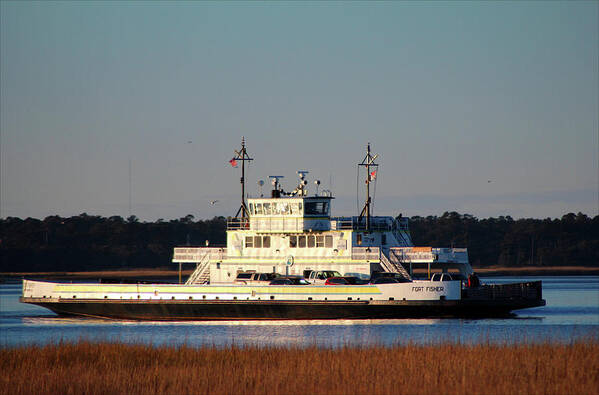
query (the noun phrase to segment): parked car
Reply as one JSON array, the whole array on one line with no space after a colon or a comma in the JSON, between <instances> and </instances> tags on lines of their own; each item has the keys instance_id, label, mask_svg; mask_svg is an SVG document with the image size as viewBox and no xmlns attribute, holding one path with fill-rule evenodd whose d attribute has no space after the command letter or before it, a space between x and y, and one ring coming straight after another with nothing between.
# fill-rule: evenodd
<instances>
[{"instance_id":1,"label":"parked car","mask_svg":"<svg viewBox=\"0 0 599 395\"><path fill-rule=\"evenodd\" d=\"M268 284L270 285L309 285L311 284L307 281L301 276L285 276L283 277L279 277L273 280Z\"/></svg>"},{"instance_id":2,"label":"parked car","mask_svg":"<svg viewBox=\"0 0 599 395\"><path fill-rule=\"evenodd\" d=\"M245 272L239 273L234 281L235 284L268 284L278 276L274 273L267 273Z\"/></svg>"},{"instance_id":3,"label":"parked car","mask_svg":"<svg viewBox=\"0 0 599 395\"><path fill-rule=\"evenodd\" d=\"M326 285L355 285L366 284L367 282L358 278L358 277L349 276L345 276L343 277L331 277L326 279L325 284Z\"/></svg>"},{"instance_id":4,"label":"parked car","mask_svg":"<svg viewBox=\"0 0 599 395\"><path fill-rule=\"evenodd\" d=\"M390 277L380 277L371 281L371 284L382 284L401 283L396 278Z\"/></svg>"},{"instance_id":5,"label":"parked car","mask_svg":"<svg viewBox=\"0 0 599 395\"><path fill-rule=\"evenodd\" d=\"M340 273L337 271L326 270L324 271L311 271L307 279L310 283L317 284L324 284L328 278L335 277L342 277Z\"/></svg>"},{"instance_id":6,"label":"parked car","mask_svg":"<svg viewBox=\"0 0 599 395\"><path fill-rule=\"evenodd\" d=\"M448 273L434 273L432 277L431 276L431 281L451 281L455 280L451 277L453 276Z\"/></svg>"},{"instance_id":7,"label":"parked car","mask_svg":"<svg viewBox=\"0 0 599 395\"><path fill-rule=\"evenodd\" d=\"M406 282L410 282L411 281L405 278L401 275L401 274L393 272L373 272L371 276L370 282L373 283L373 281L379 278L392 278L398 280L396 281L402 283Z\"/></svg>"}]
</instances>

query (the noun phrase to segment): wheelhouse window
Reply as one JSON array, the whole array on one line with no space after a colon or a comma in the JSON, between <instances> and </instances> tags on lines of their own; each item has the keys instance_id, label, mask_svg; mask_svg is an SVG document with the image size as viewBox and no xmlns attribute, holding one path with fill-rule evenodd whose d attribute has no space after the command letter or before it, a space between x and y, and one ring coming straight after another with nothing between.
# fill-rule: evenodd
<instances>
[{"instance_id":1,"label":"wheelhouse window","mask_svg":"<svg viewBox=\"0 0 599 395\"><path fill-rule=\"evenodd\" d=\"M254 236L254 248L262 248L262 237L260 236Z\"/></svg>"},{"instance_id":2,"label":"wheelhouse window","mask_svg":"<svg viewBox=\"0 0 599 395\"><path fill-rule=\"evenodd\" d=\"M260 215L263 214L262 205L261 203L257 203L256 206L256 214Z\"/></svg>"},{"instance_id":3,"label":"wheelhouse window","mask_svg":"<svg viewBox=\"0 0 599 395\"><path fill-rule=\"evenodd\" d=\"M263 211L265 215L270 215L272 214L271 209L271 204L269 203L264 203L263 206Z\"/></svg>"},{"instance_id":4,"label":"wheelhouse window","mask_svg":"<svg viewBox=\"0 0 599 395\"><path fill-rule=\"evenodd\" d=\"M306 202L305 205L304 214L307 215L324 215L322 216L328 215L328 202Z\"/></svg>"},{"instance_id":5,"label":"wheelhouse window","mask_svg":"<svg viewBox=\"0 0 599 395\"><path fill-rule=\"evenodd\" d=\"M311 235L309 235L307 241L307 245L310 249L311 248L315 247L315 236Z\"/></svg>"},{"instance_id":6,"label":"wheelhouse window","mask_svg":"<svg viewBox=\"0 0 599 395\"><path fill-rule=\"evenodd\" d=\"M262 242L263 246L263 248L270 248L270 236L263 236Z\"/></svg>"},{"instance_id":7,"label":"wheelhouse window","mask_svg":"<svg viewBox=\"0 0 599 395\"><path fill-rule=\"evenodd\" d=\"M297 246L297 236L290 236L289 239L289 247L292 248L296 248Z\"/></svg>"},{"instance_id":8,"label":"wheelhouse window","mask_svg":"<svg viewBox=\"0 0 599 395\"><path fill-rule=\"evenodd\" d=\"M245 239L245 247L248 248L252 248L254 246L253 243L253 237L251 236L246 236Z\"/></svg>"}]
</instances>

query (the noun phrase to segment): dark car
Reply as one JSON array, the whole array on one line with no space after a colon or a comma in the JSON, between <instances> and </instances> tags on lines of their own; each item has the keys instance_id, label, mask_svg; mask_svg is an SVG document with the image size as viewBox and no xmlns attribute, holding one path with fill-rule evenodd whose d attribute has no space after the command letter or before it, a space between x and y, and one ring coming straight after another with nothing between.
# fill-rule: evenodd
<instances>
[{"instance_id":1,"label":"dark car","mask_svg":"<svg viewBox=\"0 0 599 395\"><path fill-rule=\"evenodd\" d=\"M396 280L400 283L409 282L411 281L407 279L400 274L399 273L389 272L373 272L370 281L370 283L374 283L375 280L381 278L392 278Z\"/></svg>"},{"instance_id":2,"label":"dark car","mask_svg":"<svg viewBox=\"0 0 599 395\"><path fill-rule=\"evenodd\" d=\"M371 281L371 284L382 284L401 283L396 278L390 277L380 277Z\"/></svg>"},{"instance_id":3,"label":"dark car","mask_svg":"<svg viewBox=\"0 0 599 395\"><path fill-rule=\"evenodd\" d=\"M325 285L355 285L366 284L366 282L357 277L347 276L343 277L331 277L329 278L325 281Z\"/></svg>"},{"instance_id":4,"label":"dark car","mask_svg":"<svg viewBox=\"0 0 599 395\"><path fill-rule=\"evenodd\" d=\"M269 283L269 285L310 285L310 283L305 280L302 276L287 276L283 277L279 277Z\"/></svg>"}]
</instances>

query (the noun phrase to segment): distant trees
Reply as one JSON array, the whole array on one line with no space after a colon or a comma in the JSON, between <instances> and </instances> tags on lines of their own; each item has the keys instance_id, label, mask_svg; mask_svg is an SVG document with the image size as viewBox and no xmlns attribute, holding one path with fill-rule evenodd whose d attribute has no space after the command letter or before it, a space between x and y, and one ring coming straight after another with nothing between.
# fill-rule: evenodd
<instances>
[{"instance_id":1,"label":"distant trees","mask_svg":"<svg viewBox=\"0 0 599 395\"><path fill-rule=\"evenodd\" d=\"M0 219L0 272L53 271L80 271L89 270L170 266L173 247L185 245L204 246L207 239L211 245L224 245L226 241L226 218L221 216L208 220L195 221L192 215L169 221L141 222L134 215L124 219L119 216L103 217L84 214L68 218L50 216L42 220L31 218L23 219L11 217ZM471 263L477 267L493 265L515 266L530 265L580 265L599 266L599 216L591 218L581 213L568 213L560 219L525 219L515 220L508 216L495 218L479 219L471 215L454 212L446 212L442 216L412 217L410 223L414 245L448 247L468 247Z\"/></svg>"},{"instance_id":2,"label":"distant trees","mask_svg":"<svg viewBox=\"0 0 599 395\"><path fill-rule=\"evenodd\" d=\"M525 219L513 220L510 216L480 220L468 214L459 214L455 212L446 212L440 217L412 217L410 223L413 240L416 245L468 247L471 263L478 267L491 265L514 266L532 265L539 266L566 265L599 266L599 216L591 218L582 213L568 213L560 219Z\"/></svg>"},{"instance_id":3,"label":"distant trees","mask_svg":"<svg viewBox=\"0 0 599 395\"><path fill-rule=\"evenodd\" d=\"M0 219L0 271L5 272L36 271L65 271L169 266L172 256L172 247L180 245L204 245L207 239L211 245L224 245L226 241L225 235L226 221L225 217L216 217L210 220L194 222L191 215L172 221L141 222L133 215L124 220L121 216L103 217L84 214L68 218L50 216L42 220L30 218L22 219L11 217Z\"/></svg>"}]
</instances>

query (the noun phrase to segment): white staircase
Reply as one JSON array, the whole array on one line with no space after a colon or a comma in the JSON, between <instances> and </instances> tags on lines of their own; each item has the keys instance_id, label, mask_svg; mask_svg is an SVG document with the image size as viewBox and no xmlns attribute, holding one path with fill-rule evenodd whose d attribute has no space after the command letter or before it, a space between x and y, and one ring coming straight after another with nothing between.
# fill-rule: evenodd
<instances>
[{"instance_id":1,"label":"white staircase","mask_svg":"<svg viewBox=\"0 0 599 395\"><path fill-rule=\"evenodd\" d=\"M210 252L206 252L202 257L200 261L197 265L196 268L185 283L186 285L199 284L203 284L208 282L210 278Z\"/></svg>"},{"instance_id":2,"label":"white staircase","mask_svg":"<svg viewBox=\"0 0 599 395\"><path fill-rule=\"evenodd\" d=\"M380 262L383 267L386 271L391 272L396 272L401 274L404 278L408 280L412 280L411 276L405 269L401 263L394 254L390 250L389 258L382 249L381 251L380 258Z\"/></svg>"}]
</instances>

